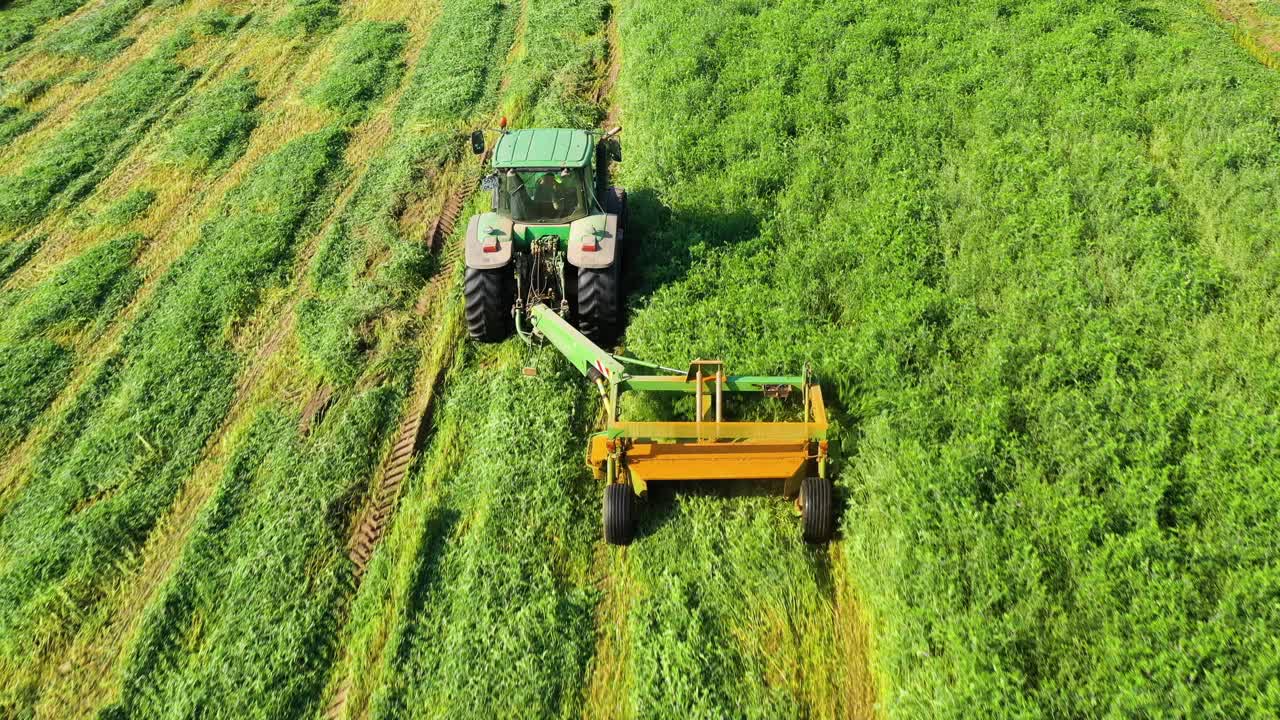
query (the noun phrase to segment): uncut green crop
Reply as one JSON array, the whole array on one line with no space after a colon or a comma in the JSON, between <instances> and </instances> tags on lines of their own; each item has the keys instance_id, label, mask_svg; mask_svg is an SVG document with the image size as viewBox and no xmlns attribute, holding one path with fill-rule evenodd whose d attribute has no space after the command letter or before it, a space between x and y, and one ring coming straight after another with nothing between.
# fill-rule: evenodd
<instances>
[{"instance_id":1,"label":"uncut green crop","mask_svg":"<svg viewBox=\"0 0 1280 720\"><path fill-rule=\"evenodd\" d=\"M263 160L204 225L198 242L165 277L141 318L121 340L121 349L98 370L36 459L32 477L0 521L0 670L23 677L20 668L31 658L58 646L99 598L104 584L135 554L200 458L202 448L222 421L231 403L239 360L231 345L235 327L255 310L265 290L284 281L300 237L306 234L313 205L340 164L347 133L331 128L296 139Z\"/></svg>"},{"instance_id":2,"label":"uncut green crop","mask_svg":"<svg viewBox=\"0 0 1280 720\"><path fill-rule=\"evenodd\" d=\"M0 177L0 229L20 228L36 223L55 207L56 202L71 203L87 194L105 177L172 101L184 94L196 73L177 62L177 54L195 41L190 32L180 31L113 81L104 93L84 108L68 126L36 150L19 175Z\"/></svg>"},{"instance_id":3,"label":"uncut green crop","mask_svg":"<svg viewBox=\"0 0 1280 720\"><path fill-rule=\"evenodd\" d=\"M1280 280L1273 204L1280 181L1274 100L1280 81L1250 61L1198 7L1159 1L1139 10L1118 2L817 3L779 2L666 8L635 0L624 5L623 28L631 73L625 74L632 218L644 235L640 283L647 296L628 329L628 350L661 361L719 355L738 371L776 372L812 359L837 408L846 565L871 613L882 706L893 717L1208 716L1265 715L1277 705L1276 507L1280 431L1275 288ZM700 646L682 637L687 621L655 621L644 611L632 611L630 633L643 657L679 656ZM704 707L706 715L769 714L766 702L740 709L734 696L678 689L661 697L673 711ZM669 689L638 665L635 704ZM647 537L632 552L659 552L668 542ZM737 687L733 674L715 677L710 687Z\"/></svg>"}]
</instances>

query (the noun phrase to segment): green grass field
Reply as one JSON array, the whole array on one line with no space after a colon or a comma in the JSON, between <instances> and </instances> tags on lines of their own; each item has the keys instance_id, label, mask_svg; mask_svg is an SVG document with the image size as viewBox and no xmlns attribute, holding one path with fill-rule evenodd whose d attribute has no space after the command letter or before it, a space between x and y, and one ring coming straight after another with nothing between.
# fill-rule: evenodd
<instances>
[{"instance_id":1,"label":"green grass field","mask_svg":"<svg viewBox=\"0 0 1280 720\"><path fill-rule=\"evenodd\" d=\"M1094 0L831 1L411 0L18 0L0 4L0 718L603 718L1273 717L1280 713L1280 128L1274 3ZM582 459L600 415L596 394L553 349L466 339L458 251L469 215L489 208L466 136L504 117L514 126L624 127L617 182L629 191L627 353L679 368L694 357L721 357L734 374L792 374L811 362L831 407L839 534L828 546L805 545L794 506L762 485L652 487L632 546L610 547L601 538L601 486ZM419 444L388 506L383 483L407 419L423 416ZM459 198L462 219L435 249L427 233ZM384 518L368 562L353 559L372 516ZM652 402L626 405L629 419L656 418Z\"/></svg>"}]
</instances>

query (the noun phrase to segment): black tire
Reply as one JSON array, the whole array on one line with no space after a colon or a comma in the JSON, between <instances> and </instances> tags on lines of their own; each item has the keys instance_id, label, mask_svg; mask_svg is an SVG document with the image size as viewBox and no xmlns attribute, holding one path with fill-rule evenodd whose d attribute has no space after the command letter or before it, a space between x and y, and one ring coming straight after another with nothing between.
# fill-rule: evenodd
<instances>
[{"instance_id":1,"label":"black tire","mask_svg":"<svg viewBox=\"0 0 1280 720\"><path fill-rule=\"evenodd\" d=\"M609 187L604 196L604 206L607 213L614 214L619 217L619 234L621 235L625 227L627 219L627 197L624 189L616 187Z\"/></svg>"},{"instance_id":2,"label":"black tire","mask_svg":"<svg viewBox=\"0 0 1280 720\"><path fill-rule=\"evenodd\" d=\"M514 289L509 269L481 270L468 267L465 274L464 285L465 311L469 334L475 340L482 342L500 342L510 336L513 330L512 308L514 304Z\"/></svg>"},{"instance_id":3,"label":"black tire","mask_svg":"<svg viewBox=\"0 0 1280 720\"><path fill-rule=\"evenodd\" d=\"M615 545L628 545L633 541L635 526L635 494L629 483L609 483L605 489L603 504L603 522L605 539L607 543Z\"/></svg>"},{"instance_id":4,"label":"black tire","mask_svg":"<svg viewBox=\"0 0 1280 720\"><path fill-rule=\"evenodd\" d=\"M616 342L621 322L621 302L620 263L616 262L612 267L600 269L578 268L578 329L596 344L609 348Z\"/></svg>"},{"instance_id":5,"label":"black tire","mask_svg":"<svg viewBox=\"0 0 1280 720\"><path fill-rule=\"evenodd\" d=\"M800 493L802 512L803 536L807 543L825 543L832 537L834 528L833 497L833 489L830 480L814 477L808 477L802 481Z\"/></svg>"},{"instance_id":6,"label":"black tire","mask_svg":"<svg viewBox=\"0 0 1280 720\"><path fill-rule=\"evenodd\" d=\"M602 198L605 211L618 216L617 239L618 245L613 265L609 268L599 269L577 268L577 290L575 301L577 307L578 329L594 342L607 348L616 342L623 326L624 298L622 282L622 275L625 252L626 192L620 188L609 187Z\"/></svg>"}]
</instances>

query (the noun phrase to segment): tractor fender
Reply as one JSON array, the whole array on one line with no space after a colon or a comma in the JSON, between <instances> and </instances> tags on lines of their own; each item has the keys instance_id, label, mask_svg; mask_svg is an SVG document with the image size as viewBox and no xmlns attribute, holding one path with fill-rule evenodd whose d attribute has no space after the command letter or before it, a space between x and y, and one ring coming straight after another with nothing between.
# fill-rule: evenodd
<instances>
[{"instance_id":1,"label":"tractor fender","mask_svg":"<svg viewBox=\"0 0 1280 720\"><path fill-rule=\"evenodd\" d=\"M513 253L513 221L496 213L490 212L473 216L470 220L465 240L465 262L467 267L479 270L491 270L503 268L510 264Z\"/></svg>"},{"instance_id":2,"label":"tractor fender","mask_svg":"<svg viewBox=\"0 0 1280 720\"><path fill-rule=\"evenodd\" d=\"M568 246L568 262L577 268L600 269L612 266L617 258L621 239L618 214L598 214L585 217L571 224Z\"/></svg>"}]
</instances>

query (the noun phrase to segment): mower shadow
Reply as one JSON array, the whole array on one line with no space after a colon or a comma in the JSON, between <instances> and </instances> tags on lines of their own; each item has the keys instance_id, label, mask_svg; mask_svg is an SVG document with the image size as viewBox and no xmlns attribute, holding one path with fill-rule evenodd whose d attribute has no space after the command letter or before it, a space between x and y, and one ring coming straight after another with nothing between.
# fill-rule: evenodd
<instances>
[{"instance_id":1,"label":"mower shadow","mask_svg":"<svg viewBox=\"0 0 1280 720\"><path fill-rule=\"evenodd\" d=\"M694 481L660 482L650 484L643 500L637 505L638 515L633 542L641 542L650 535L658 533L664 525L672 521L679 511L678 502L681 497L706 497L725 502L729 502L737 498L768 497L783 506L794 506L795 498L783 495L781 481L738 480L734 481ZM845 496L837 485L833 494L833 510L836 520L836 527L830 541L835 542L841 539L840 520L843 515ZM795 521L796 542L801 542L801 522L798 512ZM825 549L824 544L809 546L815 549Z\"/></svg>"}]
</instances>

